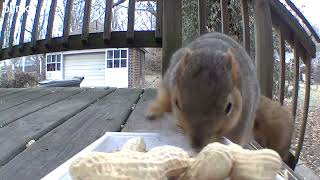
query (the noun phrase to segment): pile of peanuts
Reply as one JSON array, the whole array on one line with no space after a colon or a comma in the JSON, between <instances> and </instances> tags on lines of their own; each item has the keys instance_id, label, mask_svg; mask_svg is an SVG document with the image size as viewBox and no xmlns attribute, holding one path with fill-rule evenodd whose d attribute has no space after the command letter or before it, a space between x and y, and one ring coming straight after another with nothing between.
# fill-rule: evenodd
<instances>
[{"instance_id":1,"label":"pile of peanuts","mask_svg":"<svg viewBox=\"0 0 320 180\"><path fill-rule=\"evenodd\" d=\"M190 157L187 151L178 147L166 145L155 147L147 151L145 142L143 138L139 137L130 139L125 143L119 151L114 151L109 153L105 152L91 152L84 155L73 161L69 168L69 172L73 180L165 180L169 179L182 180L222 180L226 179L243 180L260 180L275 179L276 175L281 170L281 159L278 153L270 149L252 150L245 149L235 144L229 145L225 145L217 142L209 144L205 147L194 157Z\"/></svg>"}]
</instances>

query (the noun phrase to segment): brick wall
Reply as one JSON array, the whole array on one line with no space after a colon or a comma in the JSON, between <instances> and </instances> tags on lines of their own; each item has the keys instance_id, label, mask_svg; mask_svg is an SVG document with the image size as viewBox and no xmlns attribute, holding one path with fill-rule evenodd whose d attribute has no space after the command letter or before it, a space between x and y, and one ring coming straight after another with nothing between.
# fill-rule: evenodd
<instances>
[{"instance_id":1,"label":"brick wall","mask_svg":"<svg viewBox=\"0 0 320 180\"><path fill-rule=\"evenodd\" d=\"M145 61L145 52L138 48L130 48L129 51L129 70L128 74L129 88L142 88L142 87L144 83L144 72L143 72Z\"/></svg>"}]
</instances>

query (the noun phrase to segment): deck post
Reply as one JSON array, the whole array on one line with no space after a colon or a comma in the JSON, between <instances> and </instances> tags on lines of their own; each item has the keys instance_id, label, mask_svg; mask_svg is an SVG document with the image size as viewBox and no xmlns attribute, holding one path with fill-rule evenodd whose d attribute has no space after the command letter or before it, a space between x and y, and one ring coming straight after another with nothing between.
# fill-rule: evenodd
<instances>
[{"instance_id":1,"label":"deck post","mask_svg":"<svg viewBox=\"0 0 320 180\"><path fill-rule=\"evenodd\" d=\"M198 27L200 34L201 35L205 33L206 33L206 27L207 13L206 9L207 5L207 0L198 0L199 2L198 8L198 12L199 20Z\"/></svg>"},{"instance_id":2,"label":"deck post","mask_svg":"<svg viewBox=\"0 0 320 180\"><path fill-rule=\"evenodd\" d=\"M285 42L283 32L280 24L278 31L279 39L279 48L280 70L280 78L279 101L282 106L284 101L285 81Z\"/></svg>"},{"instance_id":3,"label":"deck post","mask_svg":"<svg viewBox=\"0 0 320 180\"><path fill-rule=\"evenodd\" d=\"M220 0L221 14L221 20L222 24L221 24L222 29L222 33L229 35L229 20L228 5L228 0Z\"/></svg>"},{"instance_id":4,"label":"deck post","mask_svg":"<svg viewBox=\"0 0 320 180\"><path fill-rule=\"evenodd\" d=\"M9 13L5 13L3 19L2 27L0 38L0 56L2 56L2 51L5 40L4 34L5 36L5 31L7 30L8 26ZM7 2L7 6L10 6L11 0L10 0Z\"/></svg>"},{"instance_id":5,"label":"deck post","mask_svg":"<svg viewBox=\"0 0 320 180\"><path fill-rule=\"evenodd\" d=\"M19 43L20 47L19 48L19 52L23 52L24 43L25 31L28 14L28 11L27 11L25 12L24 13L22 19L21 25L21 29L20 34ZM30 1L32 0L26 0L25 8L26 6L27 8L30 4Z\"/></svg>"},{"instance_id":6,"label":"deck post","mask_svg":"<svg viewBox=\"0 0 320 180\"><path fill-rule=\"evenodd\" d=\"M255 58L257 71L257 76L260 83L261 93L267 97L272 98L273 76L273 50L272 25L270 7L269 0L255 0L254 3L255 30L255 40L256 54Z\"/></svg>"},{"instance_id":7,"label":"deck post","mask_svg":"<svg viewBox=\"0 0 320 180\"><path fill-rule=\"evenodd\" d=\"M301 152L303 144L306 127L307 120L308 116L309 105L310 95L311 75L311 60L310 55L308 55L305 57L306 73L305 92L304 102L303 113L302 122L300 132L299 140L295 155L296 159L296 163L298 162Z\"/></svg>"},{"instance_id":8,"label":"deck post","mask_svg":"<svg viewBox=\"0 0 320 180\"><path fill-rule=\"evenodd\" d=\"M156 3L157 3L156 6L156 26L155 35L156 41L160 41L162 38L163 22L162 18L163 16L162 12L163 14L163 0L157 0Z\"/></svg>"},{"instance_id":9,"label":"deck post","mask_svg":"<svg viewBox=\"0 0 320 180\"><path fill-rule=\"evenodd\" d=\"M250 54L250 34L249 21L248 4L247 0L241 0L241 10L242 18L243 34L243 44L248 54Z\"/></svg>"},{"instance_id":10,"label":"deck post","mask_svg":"<svg viewBox=\"0 0 320 180\"><path fill-rule=\"evenodd\" d=\"M111 35L111 26L112 14L112 10L113 0L107 0L105 10L106 10L105 14L104 25L104 30L103 35L104 41L105 43L109 41L110 41Z\"/></svg>"},{"instance_id":11,"label":"deck post","mask_svg":"<svg viewBox=\"0 0 320 180\"><path fill-rule=\"evenodd\" d=\"M162 75L164 75L169 65L170 59L172 55L175 51L181 47L182 39L182 23L181 0L163 0L163 35L162 60Z\"/></svg>"},{"instance_id":12,"label":"deck post","mask_svg":"<svg viewBox=\"0 0 320 180\"><path fill-rule=\"evenodd\" d=\"M294 118L296 117L297 107L298 100L299 82L299 65L300 63L298 53L298 43L296 39L294 41L294 80L293 93L292 110L292 114Z\"/></svg>"}]
</instances>

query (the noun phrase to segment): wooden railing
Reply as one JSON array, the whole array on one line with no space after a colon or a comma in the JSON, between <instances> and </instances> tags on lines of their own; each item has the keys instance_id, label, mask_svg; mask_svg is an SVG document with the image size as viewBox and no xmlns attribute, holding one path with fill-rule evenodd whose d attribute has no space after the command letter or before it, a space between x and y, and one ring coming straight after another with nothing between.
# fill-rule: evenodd
<instances>
[{"instance_id":1,"label":"wooden railing","mask_svg":"<svg viewBox=\"0 0 320 180\"><path fill-rule=\"evenodd\" d=\"M40 54L44 53L86 49L115 47L161 47L162 33L162 0L157 0L157 9L156 14L157 20L156 25L156 29L151 31L134 31L135 6L136 0L129 0L128 13L128 18L127 31L111 31L111 22L112 16L111 12L113 0L106 0L106 11L104 21L104 31L100 33L89 33L90 10L91 0L86 0L83 17L82 33L79 35L70 35L70 19L73 0L67 0L64 14L63 27L63 32L62 37L52 37L53 25L57 3L57 0L52 0L49 13L45 39L38 40L39 33L38 31L40 15L44 0L38 0L35 12L35 14L30 42L24 42L26 23L28 15L28 10L23 14L20 33L19 44L13 46L13 41L15 33L15 27L18 13L14 13L11 25L9 47L0 48L0 60L13 58L35 54ZM1 25L0 47L3 47L4 43L4 33L8 24L9 13L5 13L3 17L3 22ZM25 6L29 6L31 0L23 0L21 1L26 1ZM5 6L9 6L12 0L8 0ZM16 6L20 5L21 0L16 1ZM0 1L0 6L2 6L4 2ZM2 13L3 7L0 10L0 14Z\"/></svg>"},{"instance_id":2,"label":"wooden railing","mask_svg":"<svg viewBox=\"0 0 320 180\"><path fill-rule=\"evenodd\" d=\"M22 18L20 38L18 45L13 45L13 41L15 33L15 27L17 19L17 13L13 14L8 47L0 48L0 60L24 56L29 55L70 50L75 50L96 48L121 47L162 47L163 55L162 69L164 73L168 66L170 57L182 45L182 21L181 0L153 0L156 4L156 25L155 30L139 31L134 30L135 25L134 21L135 17L135 3L142 0L129 0L127 31L111 31L112 11L113 0L106 0L103 32L97 33L89 33L91 0L85 0L82 30L81 35L70 35L70 22L73 0L67 0L64 16L63 27L63 33L61 37L52 37L54 17L57 4L57 0L52 0L49 13L45 39L38 40L38 31L40 12L44 0L38 0L32 31L31 42L24 42L25 31L28 12L24 13ZM294 168L301 152L308 115L310 92L311 58L315 56L315 45L311 38L306 31L299 23L295 17L277 0L241 0L241 5L243 33L243 45L249 54L251 52L250 41L250 33L249 24L248 3L253 3L254 7L255 37L255 63L261 87L261 92L268 97L272 97L273 75L273 50L272 27L276 28L279 36L280 72L280 89L279 100L283 105L284 97L285 75L285 42L288 42L294 50L294 61L295 67L293 103L292 113L296 117L298 95L299 77L299 64L300 58L306 66L306 87L303 112L303 119L298 146L296 151L293 156L289 165ZM199 24L198 29L201 35L206 32L206 25L207 15L206 8L207 0L198 0L198 7ZM228 0L220 0L222 27L221 31L226 34L229 34L229 27ZM1 26L0 47L3 47L4 41L4 32L8 23L8 12L3 15L3 22ZM298 10L291 2L289 5L299 16L303 18L302 14ZM309 29L316 40L320 38L310 29L310 25L306 24ZM16 6L20 5L21 0L16 0ZM25 6L30 5L30 0L26 0ZM2 6L0 2L0 11L2 11ZM12 1L8 0L6 6ZM302 22L308 22L304 18Z\"/></svg>"},{"instance_id":3,"label":"wooden railing","mask_svg":"<svg viewBox=\"0 0 320 180\"><path fill-rule=\"evenodd\" d=\"M260 83L261 93L268 97L272 98L273 78L273 68L274 64L273 55L274 47L273 43L272 26L277 30L279 37L280 72L280 77L279 100L282 105L284 101L285 81L285 42L289 43L293 49L294 53L294 88L292 111L294 118L296 118L298 96L299 78L299 61L302 60L306 67L306 77L305 92L303 112L302 123L300 131L299 141L295 153L291 154L289 165L293 170L298 160L302 149L308 115L308 111L310 95L311 65L311 58L315 57L315 45L311 38L295 17L288 11L284 5L277 0L241 0L241 5L243 32L243 45L249 54L250 52L250 35L249 24L248 3L253 3L254 8L255 56L255 63L257 70L257 75ZM170 53L165 48L163 55L163 67L167 67L169 59L173 51L180 47L181 41L181 34L176 32L182 32L177 24L174 31L164 25L164 32L177 33L174 35L163 34L164 38L170 35L170 40L164 40L163 47L170 46ZM221 32L229 35L229 18L227 6L228 0L220 0L222 29ZM205 0L199 0L199 19L200 23L199 30L200 34L204 33L203 29L205 17ZM174 16L170 15L171 18L164 24L173 24L177 22L181 22L181 16L178 14L181 9L175 8ZM164 0L164 9L176 6L180 0L168 1ZM298 9L291 3L289 6L295 11L299 13ZM317 41L320 38L310 29L312 34ZM302 20L307 23L306 19ZM309 28L311 26L305 25ZM166 15L168 12L164 12Z\"/></svg>"}]
</instances>

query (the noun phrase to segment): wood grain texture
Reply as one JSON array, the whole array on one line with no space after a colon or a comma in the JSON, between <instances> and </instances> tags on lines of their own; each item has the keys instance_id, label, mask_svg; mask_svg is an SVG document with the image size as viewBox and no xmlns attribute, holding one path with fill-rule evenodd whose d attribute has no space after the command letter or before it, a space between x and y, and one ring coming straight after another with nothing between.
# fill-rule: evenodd
<instances>
[{"instance_id":1,"label":"wood grain texture","mask_svg":"<svg viewBox=\"0 0 320 180\"><path fill-rule=\"evenodd\" d=\"M134 39L130 44L127 40L125 31L119 31L117 32L112 32L111 35L110 41L106 44L103 38L103 32L95 33L90 33L89 36L87 45L82 44L81 39L81 35L70 35L66 36L67 40L68 41L64 42L64 37L55 37L51 39L50 45L50 49L47 48L47 43L45 39L39 40L37 42L37 49L33 50L31 49L32 45L31 42L25 43L21 45L14 46L12 52L13 51L12 55L8 55L9 50L12 51L9 48L3 49L2 57L0 55L0 61L5 59L26 56L36 54L50 53L57 52L75 50L91 49L110 48L129 48L136 47L134 48L155 47L162 47L162 42L155 39L155 31L135 31Z\"/></svg>"},{"instance_id":2,"label":"wood grain texture","mask_svg":"<svg viewBox=\"0 0 320 180\"><path fill-rule=\"evenodd\" d=\"M285 1L294 12L298 15L311 33L314 37L318 43L320 43L320 39L318 35L315 31L313 27L311 26L309 22L300 11L290 0L285 0Z\"/></svg>"},{"instance_id":3,"label":"wood grain texture","mask_svg":"<svg viewBox=\"0 0 320 180\"><path fill-rule=\"evenodd\" d=\"M144 115L149 104L156 96L156 90L152 89L147 89L143 94L129 118L127 122L121 132L129 132L152 133L159 133L165 140L165 142L171 145L177 145L184 148L189 149L191 148L186 137L181 129L176 126L176 122L172 115L166 114L162 118L154 120L150 120L146 119Z\"/></svg>"},{"instance_id":4,"label":"wood grain texture","mask_svg":"<svg viewBox=\"0 0 320 180\"><path fill-rule=\"evenodd\" d=\"M248 1L246 0L241 0L241 9L242 19L243 35L243 44L248 54L250 54L250 33L249 20L248 5Z\"/></svg>"},{"instance_id":5,"label":"wood grain texture","mask_svg":"<svg viewBox=\"0 0 320 180\"><path fill-rule=\"evenodd\" d=\"M71 12L73 5L72 1L74 0L67 0L66 3L65 13L64 17L63 28L63 44L65 47L68 46L70 33L70 24Z\"/></svg>"},{"instance_id":6,"label":"wood grain texture","mask_svg":"<svg viewBox=\"0 0 320 180\"><path fill-rule=\"evenodd\" d=\"M271 10L272 14L273 14L277 17L282 19L284 23L285 24L293 31L294 35L306 50L311 57L314 58L315 56L316 48L315 44L304 29L299 23L296 19L286 8L279 0L268 0L269 3L270 1Z\"/></svg>"},{"instance_id":7,"label":"wood grain texture","mask_svg":"<svg viewBox=\"0 0 320 180\"><path fill-rule=\"evenodd\" d=\"M273 62L274 64L273 56L272 25L270 7L269 1L263 0L254 0L254 7L255 31L255 42L256 56L255 56L257 72L258 79L260 83L261 94L269 98L272 98L273 76Z\"/></svg>"},{"instance_id":8,"label":"wood grain texture","mask_svg":"<svg viewBox=\"0 0 320 180\"><path fill-rule=\"evenodd\" d=\"M163 0L163 30L162 51L162 75L164 75L169 65L171 56L172 56L175 51L181 47L182 41L182 15L181 0Z\"/></svg>"},{"instance_id":9,"label":"wood grain texture","mask_svg":"<svg viewBox=\"0 0 320 180\"><path fill-rule=\"evenodd\" d=\"M7 92L9 88L0 88L0 95L5 92Z\"/></svg>"},{"instance_id":10,"label":"wood grain texture","mask_svg":"<svg viewBox=\"0 0 320 180\"><path fill-rule=\"evenodd\" d=\"M5 39L4 35L6 30L7 30L8 26L9 13L5 13L3 18L3 22L1 28L0 44L0 56L2 56L2 52L4 41L4 37ZM10 4L12 0L8 0L8 1L6 5L7 7L11 5Z\"/></svg>"},{"instance_id":11,"label":"wood grain texture","mask_svg":"<svg viewBox=\"0 0 320 180\"><path fill-rule=\"evenodd\" d=\"M2 166L21 152L25 149L26 143L33 139L37 140L44 135L49 132L53 129L66 121L73 116L77 114L95 102L99 99L107 95L111 90L97 89L82 89L82 92L70 97L65 97L65 99L57 103L42 109L29 115L22 118L0 129L0 165Z\"/></svg>"},{"instance_id":12,"label":"wood grain texture","mask_svg":"<svg viewBox=\"0 0 320 180\"><path fill-rule=\"evenodd\" d=\"M12 18L10 29L9 44L9 48L12 48L13 47L14 39L15 30L16 24L18 13L18 11L15 11ZM21 0L16 0L16 4L15 7L19 7L20 5Z\"/></svg>"},{"instance_id":13,"label":"wood grain texture","mask_svg":"<svg viewBox=\"0 0 320 180\"><path fill-rule=\"evenodd\" d=\"M19 105L31 100L39 98L42 96L44 96L53 93L53 92L62 90L64 88L32 88L25 93L21 95L22 94L13 94L13 96L7 96L11 98L7 99L3 98L0 99L0 112L7 109L11 108L11 107ZM18 97L15 95L19 95Z\"/></svg>"},{"instance_id":14,"label":"wood grain texture","mask_svg":"<svg viewBox=\"0 0 320 180\"><path fill-rule=\"evenodd\" d=\"M299 81L299 65L300 63L298 53L298 44L297 39L294 44L293 52L294 54L294 77L293 84L294 82L293 88L293 92L292 109L292 114L294 118L296 117L297 107L298 99Z\"/></svg>"},{"instance_id":15,"label":"wood grain texture","mask_svg":"<svg viewBox=\"0 0 320 180\"><path fill-rule=\"evenodd\" d=\"M91 9L91 0L86 0L85 3L83 19L83 24L82 29L81 40L85 45L88 42L89 32L90 19Z\"/></svg>"},{"instance_id":16,"label":"wood grain texture","mask_svg":"<svg viewBox=\"0 0 320 180\"><path fill-rule=\"evenodd\" d=\"M49 133L38 140L30 149L26 149L10 162L0 169L0 176L4 178L32 180L41 178L77 153L100 137L107 131L119 131L121 125L126 119L132 107L139 98L142 91L137 89L117 89L117 90L108 95L84 110L71 118L67 121L54 129Z\"/></svg>"},{"instance_id":17,"label":"wood grain texture","mask_svg":"<svg viewBox=\"0 0 320 180\"><path fill-rule=\"evenodd\" d=\"M127 33L127 41L131 43L133 41L134 37L134 32L135 16L135 1L137 0L129 0L128 12L128 16Z\"/></svg>"},{"instance_id":18,"label":"wood grain texture","mask_svg":"<svg viewBox=\"0 0 320 180\"><path fill-rule=\"evenodd\" d=\"M33 51L37 48L36 45L37 45L37 41L39 33L38 27L39 25L40 15L43 2L43 0L38 0L37 7L36 6L36 11L33 24L32 32L31 37L31 41L32 47L31 47Z\"/></svg>"},{"instance_id":19,"label":"wood grain texture","mask_svg":"<svg viewBox=\"0 0 320 180\"><path fill-rule=\"evenodd\" d=\"M66 98L81 92L81 91L82 90L70 88L72 89L67 89L63 91L58 91L53 93L24 103L19 105L0 112L0 127L6 126L7 125L21 118L39 110L45 108L49 106L65 99Z\"/></svg>"},{"instance_id":20,"label":"wood grain texture","mask_svg":"<svg viewBox=\"0 0 320 180\"><path fill-rule=\"evenodd\" d=\"M2 18L3 5L3 3L0 3L0 18Z\"/></svg>"},{"instance_id":21,"label":"wood grain texture","mask_svg":"<svg viewBox=\"0 0 320 180\"><path fill-rule=\"evenodd\" d=\"M0 94L0 99L6 98L5 97L13 94L18 93L26 89L24 88L6 88L8 89L4 92Z\"/></svg>"},{"instance_id":22,"label":"wood grain texture","mask_svg":"<svg viewBox=\"0 0 320 180\"><path fill-rule=\"evenodd\" d=\"M227 34L228 36L229 32L229 20L228 5L228 0L220 0L221 16L221 20L222 24L221 25L222 29L222 33Z\"/></svg>"},{"instance_id":23,"label":"wood grain texture","mask_svg":"<svg viewBox=\"0 0 320 180\"><path fill-rule=\"evenodd\" d=\"M198 25L200 26L198 28L201 36L203 34L206 33L206 29L207 21L206 23L207 17L207 0L199 0L198 11L199 21Z\"/></svg>"},{"instance_id":24,"label":"wood grain texture","mask_svg":"<svg viewBox=\"0 0 320 180\"><path fill-rule=\"evenodd\" d=\"M296 162L298 162L301 152L303 145L305 134L308 117L309 106L310 98L310 94L311 76L311 58L307 56L305 57L309 59L304 60L306 61L306 74L305 91L304 104L303 111L302 122L300 131L298 144L295 155L296 155Z\"/></svg>"},{"instance_id":25,"label":"wood grain texture","mask_svg":"<svg viewBox=\"0 0 320 180\"><path fill-rule=\"evenodd\" d=\"M106 0L105 15L104 23L104 27L103 38L105 42L111 41L110 40L111 36L111 32L112 28L111 30L112 10L113 0Z\"/></svg>"},{"instance_id":26,"label":"wood grain texture","mask_svg":"<svg viewBox=\"0 0 320 180\"><path fill-rule=\"evenodd\" d=\"M17 92L6 96L5 97L1 97L0 102L0 106L8 101L8 100L13 99L26 95L31 92L35 90L37 88L27 88L25 89Z\"/></svg>"},{"instance_id":27,"label":"wood grain texture","mask_svg":"<svg viewBox=\"0 0 320 180\"><path fill-rule=\"evenodd\" d=\"M162 39L163 27L163 0L157 0L156 3L157 3L156 6L156 25L155 36L156 40L160 40Z\"/></svg>"},{"instance_id":28,"label":"wood grain texture","mask_svg":"<svg viewBox=\"0 0 320 180\"><path fill-rule=\"evenodd\" d=\"M21 29L19 41L19 45L21 45L20 47L20 51L23 51L23 46L25 33L25 29L28 15L28 11L26 11L23 15L21 25ZM25 8L26 6L27 8L30 4L31 0L26 0Z\"/></svg>"},{"instance_id":29,"label":"wood grain texture","mask_svg":"<svg viewBox=\"0 0 320 180\"><path fill-rule=\"evenodd\" d=\"M49 14L47 27L46 36L47 47L50 48L50 42L52 37L52 33L54 20L56 10L57 0L52 0L51 3Z\"/></svg>"},{"instance_id":30,"label":"wood grain texture","mask_svg":"<svg viewBox=\"0 0 320 180\"><path fill-rule=\"evenodd\" d=\"M279 101L282 106L284 101L285 81L285 40L283 35L283 31L282 33L281 28L278 29L279 41L279 49L280 67L280 78Z\"/></svg>"}]
</instances>

